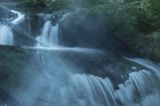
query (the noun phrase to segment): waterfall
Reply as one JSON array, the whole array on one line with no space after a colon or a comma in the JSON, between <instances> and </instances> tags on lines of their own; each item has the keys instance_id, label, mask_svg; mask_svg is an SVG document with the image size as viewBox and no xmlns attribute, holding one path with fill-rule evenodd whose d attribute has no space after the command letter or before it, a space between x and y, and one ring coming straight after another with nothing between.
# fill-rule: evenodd
<instances>
[{"instance_id":1,"label":"waterfall","mask_svg":"<svg viewBox=\"0 0 160 106\"><path fill-rule=\"evenodd\" d=\"M114 89L112 83L109 79L110 78L104 78L97 77L93 75L77 74L73 75L72 75L69 80L70 81L69 86L70 87L62 88L61 89L61 93L62 95L67 93L68 94L64 97L62 98L67 98L67 100L62 99L63 103L63 105L61 106L65 106L66 103L68 105L66 106L70 106L72 102L72 100L74 104L72 105L77 106L115 106L117 105L116 100L114 97ZM70 97L69 99L69 95L72 95L71 99Z\"/></svg>"},{"instance_id":2,"label":"waterfall","mask_svg":"<svg viewBox=\"0 0 160 106\"><path fill-rule=\"evenodd\" d=\"M139 58L124 58L128 60L136 63L148 68L154 73L158 76L156 77L159 77L160 80L160 67L157 65L148 60L143 59Z\"/></svg>"},{"instance_id":3,"label":"waterfall","mask_svg":"<svg viewBox=\"0 0 160 106\"><path fill-rule=\"evenodd\" d=\"M133 72L129 74L129 79L122 84L119 85L119 89L115 91L115 98L116 96L117 100L121 102L121 104L126 105L128 106L129 104L135 106L139 105L144 106L152 106L150 105L158 106L160 103L160 98L159 93L160 95L159 88L160 87L157 87L155 75L150 72L150 71L145 70L141 70L137 72ZM158 82L159 84L159 81Z\"/></svg>"},{"instance_id":4,"label":"waterfall","mask_svg":"<svg viewBox=\"0 0 160 106\"><path fill-rule=\"evenodd\" d=\"M25 15L15 10L12 10L10 11L16 14L17 14L17 18L16 18L11 22L13 25L17 25L18 24L22 21L24 20L25 16Z\"/></svg>"},{"instance_id":5,"label":"waterfall","mask_svg":"<svg viewBox=\"0 0 160 106\"><path fill-rule=\"evenodd\" d=\"M103 53L103 51L96 49L89 48L73 47L69 47L63 46L58 44L58 26L59 28L58 22L56 25L52 25L52 21L48 20L44 23L44 24L40 35L34 39L38 42L37 43L34 47L28 47L26 48L37 49L53 50L64 51L76 52L95 53ZM72 13L67 13L63 15L60 21L61 21L69 15ZM42 17L45 18L51 16L49 15L45 16L47 17Z\"/></svg>"},{"instance_id":6,"label":"waterfall","mask_svg":"<svg viewBox=\"0 0 160 106\"><path fill-rule=\"evenodd\" d=\"M109 78L103 78L92 75L80 74L66 74L66 72L62 73L60 73L61 67L59 67L60 69L55 72L49 71L45 71L42 76L41 74L35 78L25 93L23 93L23 97L20 97L19 99L30 106L40 105L43 106L48 106L52 105L59 106L151 106L151 105L155 106L159 106L160 102L160 95L159 88L157 85L156 79L154 74L147 70L140 70L136 72L130 72L129 76L128 80L127 80L121 84L118 85L118 89L115 89L112 82ZM43 89L48 89L44 92ZM38 101L41 99L43 101ZM63 77L59 76L63 75ZM56 65L55 63L54 66Z\"/></svg>"},{"instance_id":7,"label":"waterfall","mask_svg":"<svg viewBox=\"0 0 160 106\"><path fill-rule=\"evenodd\" d=\"M46 21L43 27L41 35L36 38L37 42L38 42L36 46L44 46L51 47L59 45L58 44L58 24L57 24L54 26L53 26L51 21Z\"/></svg>"},{"instance_id":8,"label":"waterfall","mask_svg":"<svg viewBox=\"0 0 160 106\"><path fill-rule=\"evenodd\" d=\"M159 106L160 102L160 90L159 92L160 84L160 71L159 73L160 67L146 60L138 58L131 59L127 58L126 59L133 62L145 67L146 68L140 69L135 67L133 71L128 70L124 76L129 76L121 82L117 84L116 88L114 82L109 76L102 77L94 75L87 71L81 66L73 64L77 60L80 62L79 58L84 58L84 63L88 69L103 70L105 66L103 65L113 65L109 62L105 62L110 55L99 50L90 48L83 48L77 47L73 48L69 47L63 47L58 45L58 24L52 26L52 21L48 20L44 23L40 36L36 37L37 42L36 46L39 49L35 53L33 51L31 62L25 67L28 69L22 70L25 74L21 78L20 84L11 92L11 96L13 96L16 100L22 104L21 106L77 106L152 106ZM0 25L0 45L14 45L13 33L11 28L5 25ZM16 11L11 10L19 16L11 22L14 25L16 25L22 21L26 16ZM97 64L101 64L94 69L89 66ZM118 59L112 62L118 61L120 65L122 63ZM54 52L54 50L58 50L62 52ZM91 63L86 62L87 59L92 59L88 61ZM63 18L70 14L66 14L62 19L63 21ZM90 53L95 53L94 55L90 55ZM65 55L69 57L64 59ZM98 55L98 59L94 57ZM41 51L40 49L46 49ZM66 60L69 58L71 60ZM82 72L81 69L84 69ZM86 53L84 56L84 52Z\"/></svg>"},{"instance_id":9,"label":"waterfall","mask_svg":"<svg viewBox=\"0 0 160 106\"><path fill-rule=\"evenodd\" d=\"M70 103L76 99L75 101L75 105L78 106L119 106L120 104L123 106L129 106L129 105L133 106L137 105L148 106L155 105L153 106L158 106L159 103L160 105L159 87L156 87L156 83L154 83L154 78L155 76L150 72L146 70L141 70L137 72L133 72L129 74L129 79L124 82L123 84L119 84L119 89L116 90L113 86L113 85L109 78L106 78L102 79L102 78L91 75L79 75L79 74L71 76L71 88L68 89L72 91L67 95L72 95L73 98L70 100L65 100L66 103L63 104L68 104L67 106L72 105L68 103ZM64 93L63 91L62 95ZM64 97L67 98L69 97Z\"/></svg>"},{"instance_id":10,"label":"waterfall","mask_svg":"<svg viewBox=\"0 0 160 106\"><path fill-rule=\"evenodd\" d=\"M5 25L0 25L0 44L3 45L13 45L14 43L13 37L13 33L11 28Z\"/></svg>"},{"instance_id":11,"label":"waterfall","mask_svg":"<svg viewBox=\"0 0 160 106\"><path fill-rule=\"evenodd\" d=\"M14 45L14 35L11 27L6 25L2 25L1 23L0 28L0 44L3 45ZM13 10L10 11L16 14L17 14L17 18L14 19L10 22L9 23L13 24L11 25L16 25L20 23L22 20L23 22L23 20L25 17L25 15L17 11Z\"/></svg>"},{"instance_id":12,"label":"waterfall","mask_svg":"<svg viewBox=\"0 0 160 106\"><path fill-rule=\"evenodd\" d=\"M52 25L52 21L48 20L47 20L44 25L41 32L41 35L36 38L36 42L37 41L36 47L49 47L47 48L51 47L50 48L52 47L57 48L55 47L59 48L58 45L59 47L58 40L58 25L59 27L58 22L56 25ZM69 13L67 13L63 15L61 19L62 20L69 15L71 14ZM52 16L53 15L46 15L46 17L44 17L44 18ZM56 19L56 16L53 17ZM59 19L58 21L60 21Z\"/></svg>"}]
</instances>

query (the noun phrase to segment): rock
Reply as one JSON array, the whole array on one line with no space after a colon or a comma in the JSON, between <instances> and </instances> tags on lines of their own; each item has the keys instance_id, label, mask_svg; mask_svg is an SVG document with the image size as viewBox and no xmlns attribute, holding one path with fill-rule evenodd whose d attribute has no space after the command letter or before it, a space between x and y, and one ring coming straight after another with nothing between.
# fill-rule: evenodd
<instances>
[{"instance_id":1,"label":"rock","mask_svg":"<svg viewBox=\"0 0 160 106\"><path fill-rule=\"evenodd\" d=\"M40 35L41 31L42 28L45 21L46 20L42 19L44 18L36 14L27 14L26 13L25 18L22 22L17 25L14 25L12 28L14 35L14 42L15 40L14 44L18 46L31 46L35 45L36 41L35 40L36 37Z\"/></svg>"},{"instance_id":2,"label":"rock","mask_svg":"<svg viewBox=\"0 0 160 106\"><path fill-rule=\"evenodd\" d=\"M7 17L8 19L11 18L17 17L17 14L15 14L8 10L2 7L0 7L0 21L2 21L6 19Z\"/></svg>"},{"instance_id":3,"label":"rock","mask_svg":"<svg viewBox=\"0 0 160 106\"><path fill-rule=\"evenodd\" d=\"M84 10L80 11L72 14L68 16L60 23L60 27L59 29L60 33L59 38L61 42L59 42L63 45L75 47L86 47L99 48L116 52L117 53L121 53L123 52L127 54L131 51L133 51L127 46L128 45L119 38L114 35L116 35L113 29L114 23L112 22L114 22L112 14L108 13L104 14L107 16L102 16L90 11Z\"/></svg>"},{"instance_id":4,"label":"rock","mask_svg":"<svg viewBox=\"0 0 160 106\"><path fill-rule=\"evenodd\" d=\"M0 66L0 97L0 101L4 102L2 103L7 103L8 105L17 106L21 106L11 94L10 92L11 88L13 90L18 85L19 81L20 81L18 76L22 73L25 66L29 61L28 59L31 57L31 54L22 49L10 46L0 46L0 49L4 49L0 52L0 63L4 63L1 65Z\"/></svg>"}]
</instances>

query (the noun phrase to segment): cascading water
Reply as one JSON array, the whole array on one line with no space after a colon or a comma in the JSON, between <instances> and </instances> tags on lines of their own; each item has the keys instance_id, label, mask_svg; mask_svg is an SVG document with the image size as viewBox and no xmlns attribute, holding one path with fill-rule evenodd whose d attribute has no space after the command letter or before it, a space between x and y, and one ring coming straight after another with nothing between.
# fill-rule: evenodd
<instances>
[{"instance_id":1,"label":"cascading water","mask_svg":"<svg viewBox=\"0 0 160 106\"><path fill-rule=\"evenodd\" d=\"M5 25L1 24L0 27L0 44L3 45L14 45L14 35L12 29L12 27L10 26ZM8 23L12 25L16 25L20 22L23 21L23 20L25 17L26 16L17 11L13 10L10 11L18 15L17 17L10 22Z\"/></svg>"},{"instance_id":2,"label":"cascading water","mask_svg":"<svg viewBox=\"0 0 160 106\"><path fill-rule=\"evenodd\" d=\"M58 44L58 23L54 26L51 21L47 20L45 23L42 30L41 35L36 38L37 42L36 47L36 52L32 59L30 64L36 64L36 68L34 70L30 70L27 63L27 68L23 79L22 84L17 86L15 91L13 90L11 94L21 105L19 106L82 106L152 106L150 105L156 106L160 106L160 93L159 89L160 87L158 84L160 83L159 76L159 66L156 66L152 63L142 59L126 59L141 65L147 68L139 70L137 69L127 74L128 78L121 83L117 85L119 87L114 87L114 81L108 76L102 77L83 72L81 71L81 67L69 64L70 63L61 57L66 57L69 55L76 55L69 61L77 61L80 57L84 58L81 54L85 54L81 52L83 51L88 55L94 52L97 54L94 54L90 57L92 61L96 61L100 65L99 58L98 60L93 57L96 55L101 55L97 50L84 48L78 48L60 47ZM11 28L2 24L0 27L1 32L0 33L0 44L7 45L13 45L13 34ZM12 24L16 25L24 19L24 15L23 15L18 12L12 11L18 14L18 18L12 21ZM46 48L46 51L41 51L40 48ZM101 66L102 68L98 67L98 70L104 69L102 65ZM35 61L41 61L40 65ZM37 68L37 63L39 66L39 71ZM83 63L87 65L92 63ZM62 50L58 53L57 50ZM69 52L66 56L66 51ZM86 62L88 58L85 58L85 59ZM93 67L96 64L92 64ZM78 54L73 54L76 52ZM90 66L86 68L91 68ZM104 60L101 61L104 62Z\"/></svg>"},{"instance_id":3,"label":"cascading water","mask_svg":"<svg viewBox=\"0 0 160 106\"><path fill-rule=\"evenodd\" d=\"M86 48L74 47L74 48L62 46L63 45L59 45L58 40L58 28L59 26L57 22L56 25L52 25L52 21L48 20L44 23L43 29L42 27L41 35L35 38L36 42L37 40L37 45L36 43L35 47L30 47L28 48L38 49L53 50L64 51L79 52L84 52L93 53L95 52L102 53L102 51L95 49L90 48ZM66 15L65 13L61 19L62 20L69 15L70 15L70 13L66 13Z\"/></svg>"},{"instance_id":4,"label":"cascading water","mask_svg":"<svg viewBox=\"0 0 160 106\"><path fill-rule=\"evenodd\" d=\"M0 44L3 45L13 45L14 43L13 37L13 33L11 28L5 25L0 25Z\"/></svg>"},{"instance_id":5,"label":"cascading water","mask_svg":"<svg viewBox=\"0 0 160 106\"><path fill-rule=\"evenodd\" d=\"M11 23L11 24L16 25L23 21L25 17L25 15L17 11L13 10L10 11L16 14L17 14L17 18L14 19Z\"/></svg>"},{"instance_id":6,"label":"cascading water","mask_svg":"<svg viewBox=\"0 0 160 106\"><path fill-rule=\"evenodd\" d=\"M39 95L40 91L41 93L43 89L43 87L50 90L46 91L45 94L46 102L41 102L40 106L41 105L43 105L50 106L48 105L63 106L131 106L151 106L152 104L155 106L159 106L160 102L160 97L159 86L153 81L157 80L158 76L155 76L157 75L151 72L156 69L158 68L151 64L149 64L146 66L144 62L143 63L135 62L142 65L150 68L151 70L144 69L140 70L134 70L137 72L132 72L127 76L129 76L127 80L122 83L118 85L118 88L115 88L113 83L108 77L104 78L99 77L92 75L80 74L76 74L69 71L67 70L74 70L72 69L68 69L71 67L63 65L65 64L64 62L60 63L63 67L57 67L56 64L59 65L56 63L51 62L53 66L48 66L49 62L48 62L50 57L40 53L43 57L43 63L45 63L45 67L54 67L54 73L50 68L49 70L45 68L45 72L36 79L35 78L35 83L34 83L30 85L30 88L26 93L23 98L28 98L26 102L31 102L30 106L34 106L39 101L35 101L40 98L43 99ZM54 26L52 26L51 21L46 21L43 28L41 36L39 36L35 39L38 41L38 45L36 45L36 47L40 46L48 49L45 50L57 50L74 52L87 51L94 52L93 49L77 48L76 50L75 48L61 47L55 48L58 44L58 25ZM27 95L34 87L34 90L36 93L31 96L31 98ZM48 84L43 84L45 83L45 79L49 80ZM41 83L36 83L39 79L43 82ZM78 72L80 70L76 69L73 69ZM56 59L53 59L57 61L57 57L53 57ZM157 69L155 73L159 73ZM41 77L45 75L46 79L45 78ZM62 72L61 74L61 70L66 70ZM41 88L37 88L37 86L41 87ZM49 86L49 88L46 88L46 86ZM62 74L64 78L61 77ZM38 92L35 91L38 89ZM156 81L159 83L160 81ZM54 96L51 94L55 94ZM63 79L66 78L68 79ZM154 89L151 88L153 87Z\"/></svg>"},{"instance_id":7,"label":"cascading water","mask_svg":"<svg viewBox=\"0 0 160 106\"><path fill-rule=\"evenodd\" d=\"M51 47L58 46L58 24L57 24L54 26L53 26L51 21L46 21L43 28L41 35L36 38L37 42L38 42L36 46L46 46Z\"/></svg>"},{"instance_id":8,"label":"cascading water","mask_svg":"<svg viewBox=\"0 0 160 106\"><path fill-rule=\"evenodd\" d=\"M148 60L146 60L139 58L134 58L132 59L128 58L124 58L126 59L133 62L137 63L148 68L152 70L153 74L154 73L159 77L160 77L160 73L159 70L160 72L160 67L159 66L154 64Z\"/></svg>"},{"instance_id":9,"label":"cascading water","mask_svg":"<svg viewBox=\"0 0 160 106\"><path fill-rule=\"evenodd\" d=\"M145 70L139 70L141 71L130 73L129 76L129 80L127 80L124 84L120 84L119 87L119 89L115 90L111 81L107 78L103 79L99 77L96 77L92 75L86 76L88 75L73 75L71 78L71 88L67 88L67 90L70 90L67 95L72 95L73 98L69 100L66 100L64 104L67 104L67 106L70 106L72 101L76 101L74 105L79 106L117 106L121 105L123 106L127 106L134 105L132 106L138 105L147 106L151 106L152 103L155 106L160 103L160 98L158 88L154 82L153 84L154 78L154 76L149 72ZM152 88L154 88L154 92L153 90ZM138 101L141 100L143 101Z\"/></svg>"},{"instance_id":10,"label":"cascading water","mask_svg":"<svg viewBox=\"0 0 160 106\"><path fill-rule=\"evenodd\" d=\"M60 45L58 43L58 28L59 26L57 22L56 25L52 25L52 21L50 20L47 20L44 25L40 36L39 35L36 39L37 42L36 47L41 47L52 48L50 47L55 48L61 48L59 47ZM62 20L71 13L66 13L66 15L65 13L61 19ZM56 19L54 20L53 18L53 21L58 21L57 20L57 16L54 16L52 17ZM46 16L51 16L47 14Z\"/></svg>"},{"instance_id":11,"label":"cascading water","mask_svg":"<svg viewBox=\"0 0 160 106\"><path fill-rule=\"evenodd\" d=\"M43 54L45 63L47 64L44 64L44 68L42 73L34 73L36 74L36 78L32 79L32 81L27 87L26 91L25 91L22 96L20 92L18 96L16 91L15 93L18 100L18 101L22 101L22 104L27 104L30 106L86 106L149 106L153 105L155 106L159 106L160 102L160 95L159 86L156 85L159 84L159 79L158 81L156 75L149 70L144 69L129 73L129 76L127 80L122 83L118 85L118 88L115 88L113 83L111 79L107 77L106 78L102 78L94 75L89 75L77 73L72 73L73 69L75 71L79 71L79 69L73 68L72 68L63 60L62 60L58 57L54 57L52 58L54 61L47 59L52 57L48 54ZM61 64L60 68L59 64Z\"/></svg>"},{"instance_id":12,"label":"cascading water","mask_svg":"<svg viewBox=\"0 0 160 106\"><path fill-rule=\"evenodd\" d=\"M145 70L141 70L137 72L133 72L129 74L129 79L122 84L119 85L119 89L115 91L115 96L119 102L123 105L143 106L152 106L150 105L158 106L160 103L160 96L159 87L157 85L156 79L155 75L150 72L150 71ZM159 84L159 81L158 82Z\"/></svg>"}]
</instances>

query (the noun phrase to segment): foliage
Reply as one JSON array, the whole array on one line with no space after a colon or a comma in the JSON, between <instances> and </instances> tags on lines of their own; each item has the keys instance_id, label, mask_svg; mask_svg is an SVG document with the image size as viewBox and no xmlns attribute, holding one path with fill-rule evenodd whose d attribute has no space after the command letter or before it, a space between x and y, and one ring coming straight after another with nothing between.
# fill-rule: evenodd
<instances>
[{"instance_id":1,"label":"foliage","mask_svg":"<svg viewBox=\"0 0 160 106\"><path fill-rule=\"evenodd\" d=\"M160 56L159 58L160 52L160 45L159 47L160 41L160 36L159 32L160 26L160 19L159 21L160 14L160 10L159 6L160 4L160 0L133 0L135 1L129 0L123 0L125 1L115 0L110 1L108 0L81 0L81 5L83 8L87 8L88 12L80 12L76 14L69 17L69 20L73 20L71 21L67 21L66 19L68 25L74 25L75 29L77 25L77 27L84 27L85 23L89 22L91 22L86 20L91 20L95 17L94 23L95 23L92 29L96 30L106 30L110 29L114 32L116 36L120 37L120 39L124 40L128 45L140 54L145 57L148 57L153 59L157 61L160 61ZM155 35L155 31L156 33L156 38Z\"/></svg>"}]
</instances>

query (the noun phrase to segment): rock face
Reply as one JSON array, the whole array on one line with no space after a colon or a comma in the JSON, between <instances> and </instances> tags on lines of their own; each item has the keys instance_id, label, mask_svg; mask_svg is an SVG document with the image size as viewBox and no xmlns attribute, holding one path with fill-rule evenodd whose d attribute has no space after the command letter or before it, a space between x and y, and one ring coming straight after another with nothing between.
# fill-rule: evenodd
<instances>
[{"instance_id":1,"label":"rock face","mask_svg":"<svg viewBox=\"0 0 160 106\"><path fill-rule=\"evenodd\" d=\"M93 13L89 11L86 10L82 11L76 12L67 16L61 23L60 21L59 36L61 38L59 38L62 45L65 45L73 47L79 46L82 47L89 47L105 49L112 50L112 51L117 50L122 53L122 51L127 54L128 53L133 50L128 47L126 43L125 43L119 38L115 36L115 32L114 32L111 14L108 13L105 18L106 18L105 20L100 16Z\"/></svg>"},{"instance_id":2,"label":"rock face","mask_svg":"<svg viewBox=\"0 0 160 106\"><path fill-rule=\"evenodd\" d=\"M32 55L28 52L22 50L22 49L9 46L0 46L1 51L2 50L0 54L1 59L0 60L0 86L1 84L0 91L0 95L1 93L0 100L0 105L3 105L7 103L8 105L19 106L17 101L9 94L10 90L17 86L20 81L18 76L22 74L19 73L23 73L22 70L24 69L25 65L26 64L30 62L28 60L31 56Z\"/></svg>"},{"instance_id":3,"label":"rock face","mask_svg":"<svg viewBox=\"0 0 160 106\"><path fill-rule=\"evenodd\" d=\"M28 46L26 45L30 46L28 45L32 46L31 45L33 46L35 43L35 37L36 37L40 34L41 30L40 30L42 27L45 21L44 19L37 14L26 14L24 20L20 23L18 25L14 25L13 29L12 27L15 37L15 45L24 46L22 45Z\"/></svg>"},{"instance_id":4,"label":"rock face","mask_svg":"<svg viewBox=\"0 0 160 106\"><path fill-rule=\"evenodd\" d=\"M17 16L17 15L6 9L2 7L0 7L0 21L5 20L7 18L12 18Z\"/></svg>"}]
</instances>

